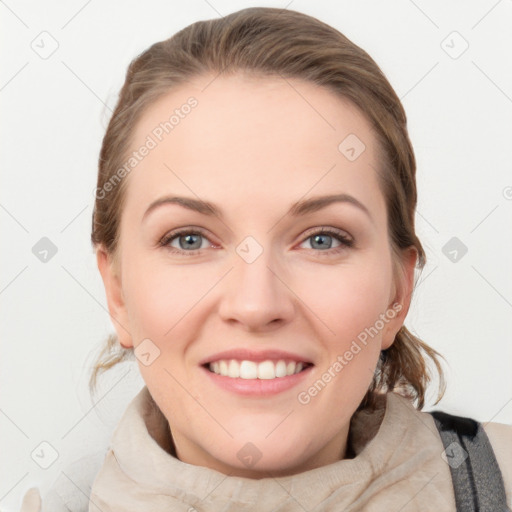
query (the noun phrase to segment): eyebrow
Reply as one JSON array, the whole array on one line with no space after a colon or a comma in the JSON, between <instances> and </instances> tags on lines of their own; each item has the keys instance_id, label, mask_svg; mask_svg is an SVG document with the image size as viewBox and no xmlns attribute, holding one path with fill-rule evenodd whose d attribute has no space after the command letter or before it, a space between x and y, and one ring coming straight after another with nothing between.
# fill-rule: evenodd
<instances>
[{"instance_id":1,"label":"eyebrow","mask_svg":"<svg viewBox=\"0 0 512 512\"><path fill-rule=\"evenodd\" d=\"M355 206L365 213L373 221L372 217L366 206L353 196L346 194L334 194L336 195L319 196L306 200L295 202L286 213L294 217L301 216L318 211L334 203L338 202L351 204ZM223 215L219 207L210 202L183 196L165 196L152 202L143 215L143 220L147 217L149 213L161 206L169 204L177 204L183 207L201 214L211 216L216 216L223 220Z\"/></svg>"}]
</instances>

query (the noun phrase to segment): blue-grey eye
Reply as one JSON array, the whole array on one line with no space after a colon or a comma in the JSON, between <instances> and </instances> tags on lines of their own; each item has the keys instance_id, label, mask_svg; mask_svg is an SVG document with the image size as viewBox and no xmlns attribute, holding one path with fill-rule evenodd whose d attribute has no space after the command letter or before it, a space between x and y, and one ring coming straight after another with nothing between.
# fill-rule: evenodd
<instances>
[{"instance_id":1,"label":"blue-grey eye","mask_svg":"<svg viewBox=\"0 0 512 512\"><path fill-rule=\"evenodd\" d=\"M176 251L190 252L208 247L208 243L205 247L201 244L209 241L203 234L196 231L188 230L184 230L176 232L170 233L163 238L160 244ZM178 246L174 245L177 240Z\"/></svg>"},{"instance_id":2,"label":"blue-grey eye","mask_svg":"<svg viewBox=\"0 0 512 512\"><path fill-rule=\"evenodd\" d=\"M333 237L327 234L323 233L324 234L317 234L309 237L309 239L313 240L312 245L313 248L326 249L330 249L332 245Z\"/></svg>"},{"instance_id":3,"label":"blue-grey eye","mask_svg":"<svg viewBox=\"0 0 512 512\"><path fill-rule=\"evenodd\" d=\"M193 250L200 249L202 245L203 238L201 234L189 233L190 234L181 235L176 237L179 242L180 249Z\"/></svg>"}]
</instances>

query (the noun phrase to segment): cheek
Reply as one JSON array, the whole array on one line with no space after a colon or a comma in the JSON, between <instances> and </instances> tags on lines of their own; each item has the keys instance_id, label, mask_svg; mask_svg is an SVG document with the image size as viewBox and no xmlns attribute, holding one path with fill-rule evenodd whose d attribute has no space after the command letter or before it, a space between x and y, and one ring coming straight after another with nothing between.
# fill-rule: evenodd
<instances>
[{"instance_id":1,"label":"cheek","mask_svg":"<svg viewBox=\"0 0 512 512\"><path fill-rule=\"evenodd\" d=\"M188 377L188 367L184 364L190 340L198 337L202 322L198 316L201 311L201 300L207 293L215 279L211 272L206 275L192 265L170 265L161 259L157 262L146 255L144 257L134 258L126 265L137 271L127 272L123 287L126 291L126 304L135 349L142 340L149 339L153 343L146 345L151 358L156 357L147 365L141 360L138 365L141 375L148 386L160 401L159 405L173 417L178 415L187 419L186 406L188 395L184 394L179 382L184 382ZM173 400L167 399L174 396Z\"/></svg>"},{"instance_id":2,"label":"cheek","mask_svg":"<svg viewBox=\"0 0 512 512\"><path fill-rule=\"evenodd\" d=\"M190 328L191 321L200 309L200 302L205 296L218 279L219 272L215 269L205 267L201 269L196 265L189 265L167 264L164 259L160 257L155 259L142 255L127 262L127 268L126 277L123 281L126 307L133 331L140 338L150 338L162 349L170 344L164 344L164 340L184 338L178 334L185 329ZM174 340L172 346L178 348ZM133 342L137 345L137 338Z\"/></svg>"},{"instance_id":3,"label":"cheek","mask_svg":"<svg viewBox=\"0 0 512 512\"><path fill-rule=\"evenodd\" d=\"M326 339L331 339L338 344L343 344L374 324L381 313L384 313L388 305L392 282L390 267L385 258L372 257L359 260L354 259L352 263L333 266L317 267L314 273L306 280L303 275L297 280L296 285L297 294L325 327Z\"/></svg>"},{"instance_id":4,"label":"cheek","mask_svg":"<svg viewBox=\"0 0 512 512\"><path fill-rule=\"evenodd\" d=\"M386 262L386 257L362 258L352 265L326 268L316 273L313 282L301 289L304 296L308 296L307 304L316 316L315 325L325 334L321 338L324 351L317 370L303 387L297 397L300 404L309 406L303 410L311 414L311 408L315 408L315 416L331 423L334 429L339 428L340 416L336 411L345 410L353 410L362 399L373 378L380 354L383 324L379 317L387 310L392 282L392 275Z\"/></svg>"}]
</instances>

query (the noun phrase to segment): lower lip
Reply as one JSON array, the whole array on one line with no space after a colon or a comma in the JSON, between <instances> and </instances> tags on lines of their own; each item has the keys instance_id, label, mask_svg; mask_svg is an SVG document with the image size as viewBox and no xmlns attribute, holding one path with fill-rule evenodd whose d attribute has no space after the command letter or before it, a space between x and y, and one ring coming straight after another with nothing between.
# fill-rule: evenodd
<instances>
[{"instance_id":1,"label":"lower lip","mask_svg":"<svg viewBox=\"0 0 512 512\"><path fill-rule=\"evenodd\" d=\"M260 397L274 395L284 392L293 388L303 381L314 366L310 366L299 373L284 377L272 379L252 379L232 378L219 375L203 367L202 369L216 385L226 390L240 395L251 396L256 396Z\"/></svg>"}]
</instances>

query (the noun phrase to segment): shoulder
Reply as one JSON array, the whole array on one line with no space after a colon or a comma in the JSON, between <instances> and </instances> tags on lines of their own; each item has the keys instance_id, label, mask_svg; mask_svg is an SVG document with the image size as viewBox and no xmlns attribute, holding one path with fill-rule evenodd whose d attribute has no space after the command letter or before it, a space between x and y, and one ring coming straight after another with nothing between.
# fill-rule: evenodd
<instances>
[{"instance_id":1,"label":"shoulder","mask_svg":"<svg viewBox=\"0 0 512 512\"><path fill-rule=\"evenodd\" d=\"M476 468L481 467L486 473L478 479L481 492L489 486L501 494L505 490L505 496L508 507L512 510L512 425L488 422L481 422L469 417L458 416L441 411L429 411L436 416L436 422L449 457L454 456L454 448L449 455L448 448L455 443L469 451ZM499 490L500 485L493 479L500 474L503 481L502 491Z\"/></svg>"},{"instance_id":2,"label":"shoulder","mask_svg":"<svg viewBox=\"0 0 512 512\"><path fill-rule=\"evenodd\" d=\"M512 425L491 422L489 423L482 423L483 428L493 449L497 461L502 473L509 506L512 506Z\"/></svg>"},{"instance_id":3,"label":"shoulder","mask_svg":"<svg viewBox=\"0 0 512 512\"><path fill-rule=\"evenodd\" d=\"M494 449L499 452L504 452L508 454L507 462L512 466L512 425L504 424L502 423L490 422L481 424L488 437Z\"/></svg>"},{"instance_id":4,"label":"shoulder","mask_svg":"<svg viewBox=\"0 0 512 512\"><path fill-rule=\"evenodd\" d=\"M490 422L481 424L488 437L494 450L498 452L506 453L509 456L505 459L511 467L512 465L512 425L504 424L502 423Z\"/></svg>"},{"instance_id":5,"label":"shoulder","mask_svg":"<svg viewBox=\"0 0 512 512\"><path fill-rule=\"evenodd\" d=\"M45 493L40 489L31 489L24 495L21 512L89 512L89 495L91 487L105 457L106 450L100 450L82 457L65 466L51 486Z\"/></svg>"}]
</instances>

